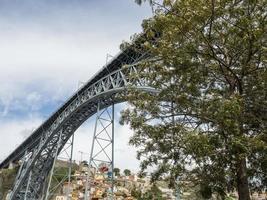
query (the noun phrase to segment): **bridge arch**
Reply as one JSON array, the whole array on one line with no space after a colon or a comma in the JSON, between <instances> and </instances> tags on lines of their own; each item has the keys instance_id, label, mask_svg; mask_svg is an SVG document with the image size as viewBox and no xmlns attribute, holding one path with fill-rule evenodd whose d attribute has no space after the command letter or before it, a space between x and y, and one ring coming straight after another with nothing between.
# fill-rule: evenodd
<instances>
[{"instance_id":1,"label":"bridge arch","mask_svg":"<svg viewBox=\"0 0 267 200\"><path fill-rule=\"evenodd\" d=\"M116 69L110 72L108 68L104 68L100 73L104 70L109 72L95 81L91 84L87 84L67 101L67 105L64 105L56 112L40 127L27 140L6 159L0 166L5 166L10 161L21 158L23 153L28 152L31 156L27 159L15 181L10 197L11 200L20 199L24 199L26 188L30 194L27 199L41 199L42 192L47 177L50 170L57 151L57 144L60 137L61 141L58 154L64 146L64 145L79 127L88 119L97 112L98 106L99 105L101 109L108 107L113 104L119 103L125 101L120 94L126 92L129 86L134 86L136 89L152 93L156 92L155 88L150 87L148 83L145 79L137 78L131 78L133 74L138 74L138 62L142 56L139 55L135 62L124 65L120 63L120 66ZM20 153L16 157L16 151ZM99 73L95 76L96 78Z\"/></svg>"}]
</instances>

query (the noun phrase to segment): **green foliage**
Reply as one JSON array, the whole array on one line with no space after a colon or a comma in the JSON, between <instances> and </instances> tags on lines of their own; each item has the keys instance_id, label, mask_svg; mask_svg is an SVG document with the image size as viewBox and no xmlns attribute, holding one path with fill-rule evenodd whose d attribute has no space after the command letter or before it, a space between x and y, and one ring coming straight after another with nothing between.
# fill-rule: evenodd
<instances>
[{"instance_id":1,"label":"green foliage","mask_svg":"<svg viewBox=\"0 0 267 200\"><path fill-rule=\"evenodd\" d=\"M131 171L129 169L125 169L124 172L125 176L127 176L131 175Z\"/></svg>"},{"instance_id":2,"label":"green foliage","mask_svg":"<svg viewBox=\"0 0 267 200\"><path fill-rule=\"evenodd\" d=\"M81 162L82 165L87 166L88 166L88 161L85 160Z\"/></svg>"},{"instance_id":3,"label":"green foliage","mask_svg":"<svg viewBox=\"0 0 267 200\"><path fill-rule=\"evenodd\" d=\"M152 200L150 199L157 200L164 200L163 196L162 198L162 193L159 189L155 184L153 184L150 190L146 191L143 195L142 193L139 189L133 188L132 192L131 190L131 195L137 199L138 200Z\"/></svg>"},{"instance_id":4,"label":"green foliage","mask_svg":"<svg viewBox=\"0 0 267 200\"><path fill-rule=\"evenodd\" d=\"M140 199L142 196L142 192L136 188L134 187L131 191L131 196L135 197L136 199Z\"/></svg>"},{"instance_id":5,"label":"green foliage","mask_svg":"<svg viewBox=\"0 0 267 200\"><path fill-rule=\"evenodd\" d=\"M118 168L114 168L113 170L115 174L115 176L120 176L120 169Z\"/></svg>"},{"instance_id":6,"label":"green foliage","mask_svg":"<svg viewBox=\"0 0 267 200\"><path fill-rule=\"evenodd\" d=\"M139 171L141 172L138 172L138 176L139 178L143 178L147 176L147 173L143 171Z\"/></svg>"},{"instance_id":7,"label":"green foliage","mask_svg":"<svg viewBox=\"0 0 267 200\"><path fill-rule=\"evenodd\" d=\"M0 198L1 196L4 200L4 198L7 194L9 189L10 190L12 188L16 175L16 174L18 170L18 166L14 167L16 168L10 169L1 169L0 176Z\"/></svg>"},{"instance_id":8,"label":"green foliage","mask_svg":"<svg viewBox=\"0 0 267 200\"><path fill-rule=\"evenodd\" d=\"M57 167L56 169L55 167L54 178L57 179L59 181L60 181L67 177L68 173L68 170L70 170L66 167ZM71 172L74 173L74 172L75 171Z\"/></svg>"},{"instance_id":9,"label":"green foliage","mask_svg":"<svg viewBox=\"0 0 267 200\"><path fill-rule=\"evenodd\" d=\"M142 199L145 200L152 200L150 199L159 200L163 200L164 198L162 197L162 193L159 189L154 183L153 185L149 191L148 191L144 194Z\"/></svg>"},{"instance_id":10,"label":"green foliage","mask_svg":"<svg viewBox=\"0 0 267 200\"><path fill-rule=\"evenodd\" d=\"M220 1L192 0L178 0L174 1L164 1L164 4L158 7L153 18L144 21L143 26L145 34L142 49L148 51L152 58L142 62L138 76L149 80L151 86L158 89L159 93L155 95L138 91L131 87L127 98L133 108L126 109L122 114L121 122L130 124L135 133L130 140L130 144L139 148L137 157L143 160L141 165L142 171L151 166L158 166L152 176L152 180L156 180L165 174L170 175L170 186L174 188L176 178L181 175L199 185L204 182L208 183L208 188L202 188L205 194L210 193L217 193L224 198L226 192L234 189L238 190L240 199L249 199L248 183L251 190L260 190L267 187L267 74L266 14L267 0L246 0L236 1L224 0ZM136 41L136 37L132 38Z\"/></svg>"},{"instance_id":11,"label":"green foliage","mask_svg":"<svg viewBox=\"0 0 267 200\"><path fill-rule=\"evenodd\" d=\"M212 190L210 186L206 184L204 184L200 186L200 193L202 197L206 199L210 199L212 196Z\"/></svg>"},{"instance_id":12,"label":"green foliage","mask_svg":"<svg viewBox=\"0 0 267 200\"><path fill-rule=\"evenodd\" d=\"M51 182L52 188L56 186L61 182L69 181L68 180L68 174L69 172L68 163L61 163L61 165L59 160L58 163L55 168L54 171L54 173L52 179L52 184ZM73 163L72 165L71 174L72 176L78 168L78 166L77 165ZM74 177L71 177L71 181L73 178Z\"/></svg>"}]
</instances>

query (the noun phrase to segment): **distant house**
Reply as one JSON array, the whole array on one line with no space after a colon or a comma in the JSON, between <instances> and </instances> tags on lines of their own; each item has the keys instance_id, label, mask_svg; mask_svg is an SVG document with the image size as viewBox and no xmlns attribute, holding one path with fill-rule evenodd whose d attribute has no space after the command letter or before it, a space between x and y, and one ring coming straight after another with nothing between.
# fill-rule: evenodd
<instances>
[{"instance_id":1,"label":"distant house","mask_svg":"<svg viewBox=\"0 0 267 200\"><path fill-rule=\"evenodd\" d=\"M117 192L120 193L121 193L127 196L130 196L130 192L127 188L123 187L117 187Z\"/></svg>"},{"instance_id":2,"label":"distant house","mask_svg":"<svg viewBox=\"0 0 267 200\"><path fill-rule=\"evenodd\" d=\"M146 182L146 181L142 179L138 179L135 183L136 187L140 188L144 187L144 186Z\"/></svg>"},{"instance_id":3,"label":"distant house","mask_svg":"<svg viewBox=\"0 0 267 200\"><path fill-rule=\"evenodd\" d=\"M94 198L102 198L102 196L104 193L103 189L99 188L96 188L96 189L93 195Z\"/></svg>"},{"instance_id":4,"label":"distant house","mask_svg":"<svg viewBox=\"0 0 267 200\"><path fill-rule=\"evenodd\" d=\"M128 178L128 180L133 181L137 181L138 177L135 173L134 175L130 175Z\"/></svg>"},{"instance_id":5,"label":"distant house","mask_svg":"<svg viewBox=\"0 0 267 200\"><path fill-rule=\"evenodd\" d=\"M267 193L261 192L263 193L258 193L254 192L252 195L252 200L266 200L267 198Z\"/></svg>"},{"instance_id":6,"label":"distant house","mask_svg":"<svg viewBox=\"0 0 267 200\"><path fill-rule=\"evenodd\" d=\"M174 192L172 189L159 187L160 191L163 193L162 196L167 199L170 200L175 200L175 196L174 195L173 196Z\"/></svg>"},{"instance_id":7,"label":"distant house","mask_svg":"<svg viewBox=\"0 0 267 200\"><path fill-rule=\"evenodd\" d=\"M81 180L77 180L76 184L77 182L77 185L83 186L83 181Z\"/></svg>"},{"instance_id":8,"label":"distant house","mask_svg":"<svg viewBox=\"0 0 267 200\"><path fill-rule=\"evenodd\" d=\"M82 168L81 166L81 171L84 173L88 173L89 169L89 167L87 166L83 166Z\"/></svg>"},{"instance_id":9,"label":"distant house","mask_svg":"<svg viewBox=\"0 0 267 200\"><path fill-rule=\"evenodd\" d=\"M80 172L76 170L74 174L75 177L78 178L82 175L81 174Z\"/></svg>"},{"instance_id":10,"label":"distant house","mask_svg":"<svg viewBox=\"0 0 267 200\"><path fill-rule=\"evenodd\" d=\"M80 192L79 193L79 199L83 199L84 197L84 193Z\"/></svg>"},{"instance_id":11,"label":"distant house","mask_svg":"<svg viewBox=\"0 0 267 200\"><path fill-rule=\"evenodd\" d=\"M67 200L67 197L63 196L56 196L56 200Z\"/></svg>"},{"instance_id":12,"label":"distant house","mask_svg":"<svg viewBox=\"0 0 267 200\"><path fill-rule=\"evenodd\" d=\"M105 178L104 178L103 174L96 174L94 178L96 182L102 183L103 182Z\"/></svg>"},{"instance_id":13,"label":"distant house","mask_svg":"<svg viewBox=\"0 0 267 200\"><path fill-rule=\"evenodd\" d=\"M66 195L72 193L73 189L73 185L74 184L70 183L70 186L68 182L64 182L62 189L63 194Z\"/></svg>"}]
</instances>

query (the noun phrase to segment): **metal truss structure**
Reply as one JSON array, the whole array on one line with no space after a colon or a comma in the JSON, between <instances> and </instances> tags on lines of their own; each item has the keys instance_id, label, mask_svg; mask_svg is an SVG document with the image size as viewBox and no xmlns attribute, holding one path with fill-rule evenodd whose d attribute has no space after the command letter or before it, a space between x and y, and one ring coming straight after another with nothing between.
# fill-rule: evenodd
<instances>
[{"instance_id":1,"label":"metal truss structure","mask_svg":"<svg viewBox=\"0 0 267 200\"><path fill-rule=\"evenodd\" d=\"M85 196L84 200L90 199L90 189L94 181L94 176L98 173L104 174L104 170L108 176L106 182L110 182L109 183L108 195L109 199L113 199L113 180L114 158L114 104L112 104L111 109L105 107L101 112L99 104L96 119L94 134L92 142L91 151L89 162L89 171L87 175L85 192Z\"/></svg>"},{"instance_id":2,"label":"metal truss structure","mask_svg":"<svg viewBox=\"0 0 267 200\"><path fill-rule=\"evenodd\" d=\"M64 182L68 181L68 186L67 199L69 200L71 191L70 192L71 176L73 161L72 162L73 153L74 133L71 138L67 142L59 154L57 153L55 156L53 163L52 168L50 172L49 179L47 184L47 188L45 193L43 199L47 200L56 195L59 191L63 189L62 187ZM67 164L67 166L68 170L66 172L58 171L55 168L57 162L63 162L63 164ZM60 145L61 140L60 139L56 147L60 147L61 143ZM58 179L58 176L62 178Z\"/></svg>"},{"instance_id":3,"label":"metal truss structure","mask_svg":"<svg viewBox=\"0 0 267 200\"><path fill-rule=\"evenodd\" d=\"M44 199L44 194L46 193L47 185L49 182L49 173L57 156L62 150L64 146L74 133L86 120L99 111L124 100L120 94L126 91L129 86L133 86L138 89L149 92L157 92L151 88L145 79L137 78L131 78L133 74L138 74L138 62L148 56L146 55L126 50L117 56L90 80L62 106L45 122L24 142L5 160L0 164L0 168L6 167L9 164L20 159L25 155L23 161L12 190L10 194L10 200L19 200L23 199L32 200Z\"/></svg>"}]
</instances>

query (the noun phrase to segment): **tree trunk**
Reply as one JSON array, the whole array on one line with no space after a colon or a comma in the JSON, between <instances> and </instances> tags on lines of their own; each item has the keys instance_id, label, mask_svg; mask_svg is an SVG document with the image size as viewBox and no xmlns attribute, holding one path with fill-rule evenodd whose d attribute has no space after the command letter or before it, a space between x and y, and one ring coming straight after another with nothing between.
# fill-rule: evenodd
<instances>
[{"instance_id":1,"label":"tree trunk","mask_svg":"<svg viewBox=\"0 0 267 200\"><path fill-rule=\"evenodd\" d=\"M239 200L250 200L250 196L249 189L248 181L246 163L246 159L244 158L240 158L242 159L238 159L237 164L237 188L238 192Z\"/></svg>"}]
</instances>

